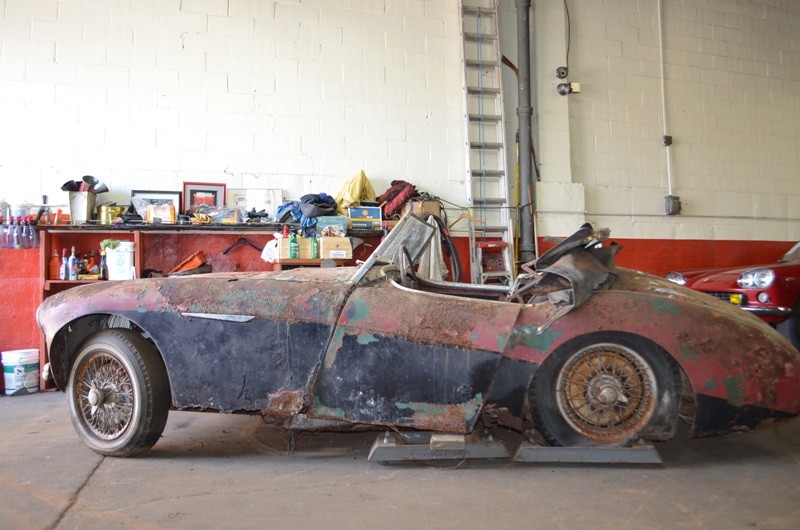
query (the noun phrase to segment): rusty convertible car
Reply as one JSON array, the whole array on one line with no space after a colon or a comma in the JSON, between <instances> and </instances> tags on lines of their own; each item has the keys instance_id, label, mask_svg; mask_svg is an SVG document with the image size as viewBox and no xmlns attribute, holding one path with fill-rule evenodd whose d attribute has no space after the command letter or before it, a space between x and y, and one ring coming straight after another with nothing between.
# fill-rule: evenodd
<instances>
[{"instance_id":1,"label":"rusty convertible car","mask_svg":"<svg viewBox=\"0 0 800 530\"><path fill-rule=\"evenodd\" d=\"M573 447L624 447L641 440L667 440L674 436L679 417L688 417L695 437L753 428L800 414L800 356L782 336L758 319L727 304L650 275L614 267L615 246L599 242L591 226L585 226L535 261L509 286L436 282L418 277L414 268L435 228L412 215L406 216L360 267L312 268L260 273L226 273L99 283L74 288L46 299L36 314L47 341L52 378L65 391L73 424L84 443L101 455L130 456L151 448L161 436L170 409L259 414L290 429L306 426L374 428L467 435L480 427L520 432L547 445Z\"/></svg>"}]
</instances>

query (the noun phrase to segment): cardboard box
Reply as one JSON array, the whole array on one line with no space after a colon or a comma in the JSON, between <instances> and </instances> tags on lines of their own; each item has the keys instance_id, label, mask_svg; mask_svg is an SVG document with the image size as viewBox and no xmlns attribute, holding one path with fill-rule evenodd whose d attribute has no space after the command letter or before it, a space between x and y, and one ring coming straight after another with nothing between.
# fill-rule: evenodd
<instances>
[{"instance_id":1,"label":"cardboard box","mask_svg":"<svg viewBox=\"0 0 800 530\"><path fill-rule=\"evenodd\" d=\"M344 216L321 216L317 218L316 232L318 237L328 236L339 237L343 237L346 233L348 226L348 218ZM328 227L334 233L328 234L324 233Z\"/></svg>"},{"instance_id":2,"label":"cardboard box","mask_svg":"<svg viewBox=\"0 0 800 530\"><path fill-rule=\"evenodd\" d=\"M430 215L441 216L440 207L441 203L438 201L429 201L413 200L413 199L406 202L401 209L401 218L410 212L411 212L424 220Z\"/></svg>"},{"instance_id":3,"label":"cardboard box","mask_svg":"<svg viewBox=\"0 0 800 530\"><path fill-rule=\"evenodd\" d=\"M349 237L323 237L318 240L320 247L320 259L352 259L352 245Z\"/></svg>"},{"instance_id":4,"label":"cardboard box","mask_svg":"<svg viewBox=\"0 0 800 530\"><path fill-rule=\"evenodd\" d=\"M297 241L299 245L299 254L298 259L311 259L311 238L299 238L298 236ZM279 248L279 259L282 260L291 259L289 250L290 238L281 238Z\"/></svg>"},{"instance_id":5,"label":"cardboard box","mask_svg":"<svg viewBox=\"0 0 800 530\"><path fill-rule=\"evenodd\" d=\"M382 211L380 207L372 207L361 206L357 207L349 207L349 216L350 218L349 227L356 229L371 229L378 230L382 228Z\"/></svg>"}]
</instances>

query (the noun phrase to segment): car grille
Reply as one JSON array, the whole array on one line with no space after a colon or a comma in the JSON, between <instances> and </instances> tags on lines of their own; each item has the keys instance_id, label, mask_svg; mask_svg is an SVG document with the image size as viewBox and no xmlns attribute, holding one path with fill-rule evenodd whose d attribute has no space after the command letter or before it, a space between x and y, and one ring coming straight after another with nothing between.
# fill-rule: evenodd
<instances>
[{"instance_id":1,"label":"car grille","mask_svg":"<svg viewBox=\"0 0 800 530\"><path fill-rule=\"evenodd\" d=\"M730 295L735 293L723 291L701 291L703 292L725 302L730 303ZM746 304L747 300L746 296L742 294L743 300L742 306Z\"/></svg>"}]
</instances>

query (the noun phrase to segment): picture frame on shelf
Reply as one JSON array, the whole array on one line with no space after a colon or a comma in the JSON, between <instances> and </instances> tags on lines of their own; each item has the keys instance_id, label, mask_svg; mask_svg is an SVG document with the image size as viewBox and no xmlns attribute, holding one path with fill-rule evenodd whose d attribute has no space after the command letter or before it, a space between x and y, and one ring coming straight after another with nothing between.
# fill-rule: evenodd
<instances>
[{"instance_id":1,"label":"picture frame on shelf","mask_svg":"<svg viewBox=\"0 0 800 530\"><path fill-rule=\"evenodd\" d=\"M146 210L147 206L162 206L172 204L176 214L181 211L182 205L182 199L183 193L180 191L158 190L131 190L131 203L142 218L146 218L146 212L140 210L136 203L145 205L141 210Z\"/></svg>"},{"instance_id":2,"label":"picture frame on shelf","mask_svg":"<svg viewBox=\"0 0 800 530\"><path fill-rule=\"evenodd\" d=\"M199 206L207 206L212 208L225 206L226 196L226 185L222 183L190 182L183 182L183 211L194 210Z\"/></svg>"},{"instance_id":3,"label":"picture frame on shelf","mask_svg":"<svg viewBox=\"0 0 800 530\"><path fill-rule=\"evenodd\" d=\"M276 215L277 209L282 203L283 198L281 189L257 188L232 188L227 190L226 199L226 206L239 209L242 219L247 219L247 213L253 210L258 213L263 212L269 215L271 219L275 219Z\"/></svg>"}]
</instances>

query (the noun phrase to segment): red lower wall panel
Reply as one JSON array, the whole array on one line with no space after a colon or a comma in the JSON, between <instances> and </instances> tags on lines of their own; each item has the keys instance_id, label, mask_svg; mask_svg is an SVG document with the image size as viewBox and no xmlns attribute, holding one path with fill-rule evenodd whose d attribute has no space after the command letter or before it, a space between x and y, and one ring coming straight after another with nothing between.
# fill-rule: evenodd
<instances>
[{"instance_id":1,"label":"red lower wall panel","mask_svg":"<svg viewBox=\"0 0 800 530\"><path fill-rule=\"evenodd\" d=\"M34 318L38 304L40 283L39 272L38 249L12 250L0 249L0 290L3 299L0 305L0 351L34 348L39 348L39 331Z\"/></svg>"}]
</instances>

